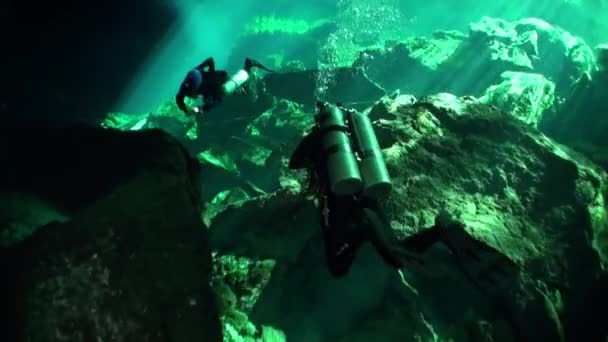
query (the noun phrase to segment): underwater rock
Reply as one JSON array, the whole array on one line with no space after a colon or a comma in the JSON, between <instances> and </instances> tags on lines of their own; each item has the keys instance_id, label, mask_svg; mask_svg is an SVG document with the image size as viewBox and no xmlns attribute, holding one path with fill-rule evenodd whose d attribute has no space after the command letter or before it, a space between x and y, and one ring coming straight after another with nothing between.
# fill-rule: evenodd
<instances>
[{"instance_id":1,"label":"underwater rock","mask_svg":"<svg viewBox=\"0 0 608 342\"><path fill-rule=\"evenodd\" d=\"M279 146L290 143L294 143L294 139L298 139L308 132L311 127L315 124L313 114L305 112L303 106L297 103L280 99L276 101L275 106L258 117L247 127L247 131L246 138L254 139L256 137L260 137L257 139L264 139L264 145L272 150L276 150Z\"/></svg>"},{"instance_id":2,"label":"underwater rock","mask_svg":"<svg viewBox=\"0 0 608 342\"><path fill-rule=\"evenodd\" d=\"M385 46L362 50L352 66L365 70L366 75L389 93L398 90L406 94L424 95L441 91L450 91L444 87L455 79L451 78L443 83L441 80L443 76L439 76L438 68L449 59L451 55L455 53L459 45L466 41L466 35L456 31L440 31L435 33L429 38L415 37L400 41L386 41Z\"/></svg>"},{"instance_id":3,"label":"underwater rock","mask_svg":"<svg viewBox=\"0 0 608 342\"><path fill-rule=\"evenodd\" d=\"M488 88L483 96L479 99L481 103L490 104L507 113L509 113L521 121L533 127L537 128L542 119L544 114L553 108L555 100L555 87L554 83L548 80L542 75L538 74L515 72L506 72L501 75L503 82Z\"/></svg>"},{"instance_id":4,"label":"underwater rock","mask_svg":"<svg viewBox=\"0 0 608 342\"><path fill-rule=\"evenodd\" d=\"M208 227L211 223L211 222L215 216L227 208L231 205L235 203L248 200L253 197L244 190L238 187L234 187L226 190L220 191L206 206L203 215L203 221Z\"/></svg>"},{"instance_id":5,"label":"underwater rock","mask_svg":"<svg viewBox=\"0 0 608 342\"><path fill-rule=\"evenodd\" d=\"M276 99L273 107L269 109L251 121L243 131L230 137L230 148L218 145L199 153L198 158L202 165L205 178L213 181L204 188L204 197L206 201L220 194L224 190L239 187L252 197L278 190L280 186L279 180L281 168L284 163L284 147L299 140L308 129L314 124L313 115L303 111L302 106L286 100Z\"/></svg>"},{"instance_id":6,"label":"underwater rock","mask_svg":"<svg viewBox=\"0 0 608 342\"><path fill-rule=\"evenodd\" d=\"M386 47L363 50L354 65L364 68L368 77L389 92L399 90L405 94L425 95L440 92L478 96L490 86L501 82L501 74L506 71L534 73L540 74L556 84L556 94L563 97L568 95L572 86L583 77L589 75L595 68L592 49L581 39L572 35L564 30L536 18L527 18L512 22L496 18L483 17L479 22L471 23L468 35L452 31L437 31L429 38L412 38L397 42L387 42Z\"/></svg>"},{"instance_id":7,"label":"underwater rock","mask_svg":"<svg viewBox=\"0 0 608 342\"><path fill-rule=\"evenodd\" d=\"M473 336L512 336L512 340L559 340L563 334L567 340L575 340L583 330L588 336L603 337L607 331L595 314L608 299L601 289L607 277L603 269L608 261L608 226L606 206L608 175L593 164L507 114L471 99L442 95L414 100L410 97L385 98L368 112L386 138L381 141L385 158L394 186L391 198L384 204L394 232L401 239L432 225L435 216L442 208L461 220L470 234L506 255L521 267L522 275L512 287L498 298L489 298L476 291L465 279L453 277L459 272L449 255L440 251L432 255L431 265L445 271L431 278L406 269L401 281L368 246L361 250L350 274L342 280L333 280L326 271L318 220L319 213L311 201L289 189L233 205L215 217L210 227L211 243L222 254L233 254L257 259L275 259L277 264L269 282L250 315L251 319L282 329L290 341L369 340L387 341L406 340L412 337L468 340Z\"/></svg>"},{"instance_id":8,"label":"underwater rock","mask_svg":"<svg viewBox=\"0 0 608 342\"><path fill-rule=\"evenodd\" d=\"M100 125L101 127L106 128L120 130L124 131L137 130L143 127L147 122L149 115L148 113L138 114L130 114L119 112L110 112L101 120Z\"/></svg>"},{"instance_id":9,"label":"underwater rock","mask_svg":"<svg viewBox=\"0 0 608 342\"><path fill-rule=\"evenodd\" d=\"M556 140L573 148L608 170L608 148L607 144L608 120L606 113L608 106L608 68L591 74L591 79L578 83L571 96L559 108L558 113L545 119L541 126L541 130Z\"/></svg>"},{"instance_id":10,"label":"underwater rock","mask_svg":"<svg viewBox=\"0 0 608 342\"><path fill-rule=\"evenodd\" d=\"M196 121L192 118L186 117L177 106L174 99L171 99L162 104L154 112L139 114L131 114L116 112L108 113L105 118L101 121L100 126L104 128L114 129L124 131L135 131L147 129L161 129L177 139L189 148L197 140L197 132ZM190 106L194 105L194 101L188 98L184 100Z\"/></svg>"},{"instance_id":11,"label":"underwater rock","mask_svg":"<svg viewBox=\"0 0 608 342\"><path fill-rule=\"evenodd\" d=\"M3 282L3 312L8 319L0 332L3 341L169 341L222 341L222 332L218 313L209 283L212 269L212 259L206 230L200 218L201 179L198 165L175 139L158 130L130 132L88 127L53 129L29 126L28 136L19 135L25 130L6 132L0 139L16 142L27 140L27 144L15 145L8 155L3 156L2 188L33 194L61 210L64 216L61 222L54 222L39 228L29 237L0 251L0 262L4 274L9 275ZM39 153L42 145L46 153Z\"/></svg>"},{"instance_id":12,"label":"underwater rock","mask_svg":"<svg viewBox=\"0 0 608 342\"><path fill-rule=\"evenodd\" d=\"M303 201L300 197L288 191L281 191L247 201L238 201L217 215L211 222L210 240L214 250L221 254L234 254L259 259L297 260L301 251L306 243L315 235L318 222L312 202ZM239 243L235 244L234 236L239 236Z\"/></svg>"},{"instance_id":13,"label":"underwater rock","mask_svg":"<svg viewBox=\"0 0 608 342\"><path fill-rule=\"evenodd\" d=\"M564 30L538 18L525 18L512 22L508 22L501 19L484 17L481 22L472 24L470 28L470 35L473 41L484 45L491 51L493 60L508 62L515 66L519 66L541 74L556 84L556 91L561 96L567 95L573 85L583 77L588 77L596 68L592 49L581 39Z\"/></svg>"},{"instance_id":14,"label":"underwater rock","mask_svg":"<svg viewBox=\"0 0 608 342\"><path fill-rule=\"evenodd\" d=\"M249 320L249 314L270 278L275 264L274 260L252 260L247 258L230 255L216 255L214 257L214 265L212 277L212 286L220 303L221 316L225 334L224 341L231 342L249 341L254 342L279 342L287 340L281 331L265 325L257 326Z\"/></svg>"},{"instance_id":15,"label":"underwater rock","mask_svg":"<svg viewBox=\"0 0 608 342\"><path fill-rule=\"evenodd\" d=\"M250 313L271 277L271 273L276 263L272 260L263 260L257 261L231 255L216 255L214 259L214 267L212 277L212 284L217 287L224 286L228 286L233 294L232 296L223 296L223 298L233 297L236 301L225 303L223 307L234 306L239 310L246 313Z\"/></svg>"},{"instance_id":16,"label":"underwater rock","mask_svg":"<svg viewBox=\"0 0 608 342\"><path fill-rule=\"evenodd\" d=\"M174 99L171 99L159 106L155 111L148 113L133 114L116 112L111 112L107 114L99 124L100 127L124 131L137 131L149 129L160 129L177 139L185 146L190 149L196 146L197 134L196 120L186 117L183 112L178 109ZM186 103L191 106L195 104L191 99L186 99Z\"/></svg>"}]
</instances>

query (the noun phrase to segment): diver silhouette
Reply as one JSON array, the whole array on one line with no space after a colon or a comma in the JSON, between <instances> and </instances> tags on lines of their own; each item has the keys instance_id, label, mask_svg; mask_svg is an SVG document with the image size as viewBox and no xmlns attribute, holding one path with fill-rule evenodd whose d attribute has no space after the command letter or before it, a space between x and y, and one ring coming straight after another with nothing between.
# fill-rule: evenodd
<instances>
[{"instance_id":1,"label":"diver silhouette","mask_svg":"<svg viewBox=\"0 0 608 342\"><path fill-rule=\"evenodd\" d=\"M244 84L250 77L252 68L256 67L269 72L273 72L273 70L267 68L260 63L250 58L246 58L242 69L241 69L230 78L225 70L216 70L214 59L211 56L203 61L200 65L188 72L181 84L175 100L177 105L186 115L190 115L201 112L207 112L221 103L226 95L232 94ZM185 97L195 99L200 96L203 98L203 104L201 108L196 107L192 109L188 108L184 101Z\"/></svg>"},{"instance_id":2,"label":"diver silhouette","mask_svg":"<svg viewBox=\"0 0 608 342\"><path fill-rule=\"evenodd\" d=\"M517 273L517 266L499 252L471 237L461 224L442 211L437 215L434 225L400 241L392 237L386 238L390 224L380 205L380 201L389 195L390 181L371 123L366 115L347 111L330 104L318 103L319 113L315 116L316 124L297 146L291 156L289 163L289 169L306 169L308 173L308 191L316 195L319 203L320 220L325 248L326 261L329 272L336 278L344 277L349 271L359 249L365 243L370 242L387 265L396 268L425 269L424 253L434 244L443 243L451 252L460 269L480 290L488 292ZM352 161L360 165L361 171L357 170Z\"/></svg>"}]
</instances>

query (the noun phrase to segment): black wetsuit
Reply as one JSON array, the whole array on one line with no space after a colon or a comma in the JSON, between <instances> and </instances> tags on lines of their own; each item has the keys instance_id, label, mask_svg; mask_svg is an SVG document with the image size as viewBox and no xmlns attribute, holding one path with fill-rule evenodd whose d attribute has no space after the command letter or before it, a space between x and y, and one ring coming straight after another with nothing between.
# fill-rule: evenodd
<instances>
[{"instance_id":1,"label":"black wetsuit","mask_svg":"<svg viewBox=\"0 0 608 342\"><path fill-rule=\"evenodd\" d=\"M203 111L206 112L221 102L224 96L222 88L223 84L228 80L228 73L223 70L215 70L215 64L213 58L209 57L193 70L188 75L180 87L180 89L176 97L176 102L178 106L183 112L188 113L187 105L184 102L184 98L187 97L195 98L198 96L203 96ZM196 71L200 72L202 79L200 85L189 89L185 86L189 80L189 76Z\"/></svg>"},{"instance_id":2,"label":"black wetsuit","mask_svg":"<svg viewBox=\"0 0 608 342\"><path fill-rule=\"evenodd\" d=\"M383 224L388 225L377 201L372 199L359 196L338 196L329 191L327 180L327 171L323 153L321 135L319 128L315 126L309 134L299 144L292 156L289 165L291 169L309 168L309 172L316 173L318 181L318 192L320 203L320 218L324 241L327 266L331 274L338 278L347 274L360 247L367 242L371 243L386 263L396 268L402 267L400 260L392 251L389 243L383 238L382 231L374 219L374 214Z\"/></svg>"},{"instance_id":3,"label":"black wetsuit","mask_svg":"<svg viewBox=\"0 0 608 342\"><path fill-rule=\"evenodd\" d=\"M327 191L321 198L321 224L324 240L327 265L331 274L337 277L347 274L356 256L358 249L366 242L370 242L379 254L387 264L396 268L401 268L402 264L390 247L388 242L384 239L379 226L374 222L373 215L379 215L380 209L376 201L369 199L362 199L355 196L336 196Z\"/></svg>"}]
</instances>

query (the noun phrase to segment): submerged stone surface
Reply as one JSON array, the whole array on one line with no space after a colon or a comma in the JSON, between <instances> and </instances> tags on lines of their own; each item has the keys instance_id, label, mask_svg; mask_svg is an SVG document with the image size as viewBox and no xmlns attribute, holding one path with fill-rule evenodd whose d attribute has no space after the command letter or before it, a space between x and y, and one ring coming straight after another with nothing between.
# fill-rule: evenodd
<instances>
[{"instance_id":1,"label":"submerged stone surface","mask_svg":"<svg viewBox=\"0 0 608 342\"><path fill-rule=\"evenodd\" d=\"M37 229L34 234L0 251L0 264L4 273L11 275L3 283L3 313L10 317L1 333L5 341L191 341L195 340L222 341L222 332L213 294L209 286L212 263L207 233L200 217L201 184L198 165L177 141L161 131L126 132L86 127L67 128L52 130L30 127L29 145L19 146L3 157L3 165L11 165L3 170L1 188L34 195L62 211L61 221L55 221ZM1 139L19 141L19 130L3 135ZM50 154L36 154L38 144L43 144ZM35 167L44 164L44 173Z\"/></svg>"},{"instance_id":2,"label":"submerged stone surface","mask_svg":"<svg viewBox=\"0 0 608 342\"><path fill-rule=\"evenodd\" d=\"M456 32L435 32L431 38L413 38L400 42L387 43L385 47L363 51L355 65L364 67L370 78L389 92L398 89L403 93L421 95L439 92L450 92L459 95L468 95L477 96L490 86L501 82L501 74L506 71L538 73L543 75L550 81L556 84L556 93L560 96L567 96L572 86L582 78L591 74L596 69L592 49L582 40L566 31L537 18L527 18L511 22L497 18L484 17L478 22L471 23L468 35Z\"/></svg>"},{"instance_id":3,"label":"submerged stone surface","mask_svg":"<svg viewBox=\"0 0 608 342\"><path fill-rule=\"evenodd\" d=\"M274 260L262 260L258 261L232 255L216 255L214 259L214 269L212 279L212 285L220 301L221 315L225 333L224 342L238 342L242 341L261 342L285 342L286 338L283 332L270 326L264 325L256 325L250 321L248 315L270 279L275 264Z\"/></svg>"},{"instance_id":4,"label":"submerged stone surface","mask_svg":"<svg viewBox=\"0 0 608 342\"><path fill-rule=\"evenodd\" d=\"M546 79L543 75L517 72L506 72L501 75L503 80L500 84L489 87L480 99L480 102L493 105L503 111L512 115L521 121L537 129L543 119L543 115L553 109L555 102L555 87L554 83Z\"/></svg>"},{"instance_id":5,"label":"submerged stone surface","mask_svg":"<svg viewBox=\"0 0 608 342\"><path fill-rule=\"evenodd\" d=\"M461 276L449 255L439 249L429 256L433 277L406 269L401 277L382 263L370 247L362 249L350 274L340 281L332 279L325 268L318 222L318 211L312 203L289 188L270 195L238 202L216 216L210 225L211 243L220 253L247 256L255 260L274 259L277 263L269 282L250 315L253 321L283 329L289 341L354 341L374 339L380 341L407 340L412 337L464 340L479 338L570 340L582 329L596 337L606 333L592 311L602 307L607 298L600 289L607 283L605 271L608 229L606 217L607 174L588 161L506 114L470 99L444 95L413 101L412 97L386 98L372 108L368 114L375 120L379 138L394 185L392 196L384 205L391 220L392 231L401 239L431 225L439 209L445 209L461 220L471 235L505 254L521 267L522 275L514 286L497 298L488 298L478 292ZM294 174L293 183L300 182Z\"/></svg>"}]
</instances>

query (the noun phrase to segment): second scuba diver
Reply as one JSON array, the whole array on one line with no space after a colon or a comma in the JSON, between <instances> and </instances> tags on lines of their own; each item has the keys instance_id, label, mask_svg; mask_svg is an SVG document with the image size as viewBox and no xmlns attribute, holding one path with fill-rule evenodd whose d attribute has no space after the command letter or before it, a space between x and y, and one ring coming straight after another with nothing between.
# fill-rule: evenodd
<instances>
[{"instance_id":1,"label":"second scuba diver","mask_svg":"<svg viewBox=\"0 0 608 342\"><path fill-rule=\"evenodd\" d=\"M214 59L210 56L198 66L187 73L176 96L176 104L187 116L201 112L207 112L221 103L225 96L232 94L246 82L250 78L251 70L255 67L271 72L272 71L253 59L246 58L242 69L229 78L227 72L223 70L216 70ZM197 107L190 109L184 102L185 96L196 100L201 95L203 99L203 104L201 108Z\"/></svg>"},{"instance_id":2,"label":"second scuba diver","mask_svg":"<svg viewBox=\"0 0 608 342\"><path fill-rule=\"evenodd\" d=\"M378 203L388 196L393 187L370 119L364 114L342 108L338 105L319 102L314 126L309 134L305 136L292 154L289 164L290 169L308 169L309 187L318 197L327 266L330 273L337 278L345 276L349 271L359 249L366 241L372 244L385 263L395 268L424 265L423 253L435 244L441 242L448 248L467 277L483 290L495 285L502 278L512 276L516 271L516 265L497 251L471 237L465 230L463 225L450 219L447 214L441 213L436 218L434 226L396 243L391 243L383 234L390 225Z\"/></svg>"}]
</instances>

